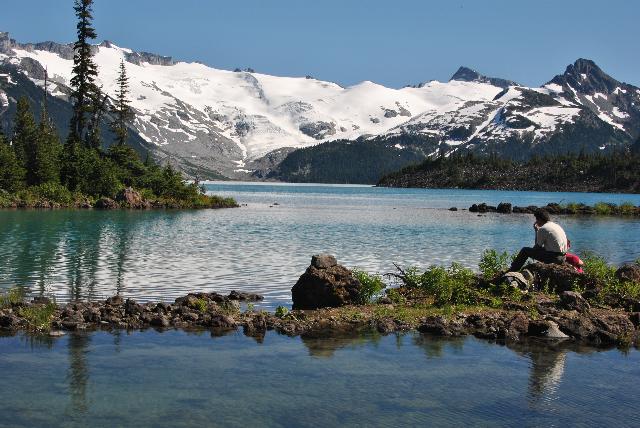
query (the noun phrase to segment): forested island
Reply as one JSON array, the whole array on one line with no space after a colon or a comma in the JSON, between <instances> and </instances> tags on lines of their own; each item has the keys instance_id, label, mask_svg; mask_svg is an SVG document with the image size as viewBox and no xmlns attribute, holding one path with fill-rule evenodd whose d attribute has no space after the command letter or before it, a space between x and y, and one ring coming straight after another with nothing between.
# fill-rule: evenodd
<instances>
[{"instance_id":1,"label":"forested island","mask_svg":"<svg viewBox=\"0 0 640 428\"><path fill-rule=\"evenodd\" d=\"M128 128L133 117L129 98L129 87L125 64L121 62L117 82L117 90L114 99L109 98L96 83L98 69L92 58L93 46L89 43L98 36L92 25L92 0L76 1L74 9L77 19L77 40L74 44L73 72L70 99L74 108L66 141L62 142L47 109L47 79L45 78L40 117L36 120L27 98L19 98L11 133L8 137L0 130L0 208L55 208L64 207L87 208L217 208L238 206L233 199L206 195L198 183L186 183L181 174L170 165L160 166L147 154L145 160L128 143ZM115 141L106 141L102 135L100 125L107 115Z\"/></svg>"},{"instance_id":2,"label":"forested island","mask_svg":"<svg viewBox=\"0 0 640 428\"><path fill-rule=\"evenodd\" d=\"M640 193L640 141L629 150L622 150L608 154L592 154L582 153L557 156L533 157L526 161L518 161L501 158L497 156L478 156L472 153L455 153L447 157L430 158L417 165L406 167L397 172L387 175L376 184L383 187L431 188L457 188L491 190L544 191L601 192Z\"/></svg>"}]
</instances>

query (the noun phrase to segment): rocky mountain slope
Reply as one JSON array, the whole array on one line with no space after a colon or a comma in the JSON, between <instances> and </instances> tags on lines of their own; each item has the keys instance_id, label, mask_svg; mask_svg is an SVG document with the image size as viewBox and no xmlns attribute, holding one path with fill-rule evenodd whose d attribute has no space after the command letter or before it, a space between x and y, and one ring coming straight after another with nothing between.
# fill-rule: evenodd
<instances>
[{"instance_id":1,"label":"rocky mountain slope","mask_svg":"<svg viewBox=\"0 0 640 428\"><path fill-rule=\"evenodd\" d=\"M132 104L136 114L132 129L140 138L140 147L149 148L156 159L172 163L190 174L213 178L222 176L232 178L265 177L288 179L278 168L296 149L307 148L299 170L314 168L313 153L317 144L332 141L374 141L387 148L389 156L411 159L463 149L481 153L496 152L512 158L525 158L531 155L579 150L596 151L629 144L640 135L640 89L620 82L607 75L591 61L581 59L540 88L529 88L504 79L486 77L462 66L447 83L432 81L399 89L388 88L368 81L346 88L309 77L277 77L254 72L218 70L198 63L177 62L168 57L122 48L106 41L95 47L95 60L99 67L99 83L108 94L114 94L119 61L125 59L130 80ZM0 80L0 120L7 124L18 87L22 85L5 67L12 67L37 86L42 86L46 68L50 81L47 91L58 100L66 101L71 73L73 51L71 46L52 42L25 44L11 40L6 32L0 35ZM377 151L376 163L384 162L385 153ZM414 153L408 157L397 152L407 149ZM358 145L359 150L368 150L366 145Z\"/></svg>"}]
</instances>

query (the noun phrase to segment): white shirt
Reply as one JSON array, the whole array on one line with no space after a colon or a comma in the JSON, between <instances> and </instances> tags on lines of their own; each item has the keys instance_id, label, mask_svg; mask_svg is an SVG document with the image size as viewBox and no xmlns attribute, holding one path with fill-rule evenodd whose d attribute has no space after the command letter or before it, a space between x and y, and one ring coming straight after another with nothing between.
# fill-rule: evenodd
<instances>
[{"instance_id":1,"label":"white shirt","mask_svg":"<svg viewBox=\"0 0 640 428\"><path fill-rule=\"evenodd\" d=\"M554 252L566 253L568 249L568 244L566 235L563 229L556 223L549 221L537 230L536 235L536 245L542 247L547 251Z\"/></svg>"}]
</instances>

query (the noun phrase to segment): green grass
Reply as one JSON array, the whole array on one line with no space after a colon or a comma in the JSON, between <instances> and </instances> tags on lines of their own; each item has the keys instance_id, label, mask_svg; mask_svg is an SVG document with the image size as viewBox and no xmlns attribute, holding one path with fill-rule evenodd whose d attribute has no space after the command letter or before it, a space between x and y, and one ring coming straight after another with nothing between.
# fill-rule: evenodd
<instances>
[{"instance_id":1,"label":"green grass","mask_svg":"<svg viewBox=\"0 0 640 428\"><path fill-rule=\"evenodd\" d=\"M616 277L616 267L609 265L603 257L590 252L585 252L582 256L584 263L584 274L592 283L597 285L596 290L597 293L593 299L596 303L601 303L605 301L608 296L615 296L627 299L640 299L640 284L632 281L622 281Z\"/></svg>"},{"instance_id":2,"label":"green grass","mask_svg":"<svg viewBox=\"0 0 640 428\"><path fill-rule=\"evenodd\" d=\"M19 315L25 319L30 330L41 331L50 330L52 318L56 310L57 306L54 302L42 305L34 305L20 309Z\"/></svg>"},{"instance_id":3,"label":"green grass","mask_svg":"<svg viewBox=\"0 0 640 428\"><path fill-rule=\"evenodd\" d=\"M597 215L609 215L613 214L615 209L615 205L610 204L602 202L599 202L594 205L594 209Z\"/></svg>"},{"instance_id":4,"label":"green grass","mask_svg":"<svg viewBox=\"0 0 640 428\"><path fill-rule=\"evenodd\" d=\"M25 297L25 292L23 288L17 287L13 287L4 292L0 296L0 308L8 307L19 303L23 302Z\"/></svg>"},{"instance_id":5,"label":"green grass","mask_svg":"<svg viewBox=\"0 0 640 428\"><path fill-rule=\"evenodd\" d=\"M192 308L199 311L200 312L206 312L208 308L208 302L206 299L202 298L198 298L191 304Z\"/></svg>"},{"instance_id":6,"label":"green grass","mask_svg":"<svg viewBox=\"0 0 640 428\"><path fill-rule=\"evenodd\" d=\"M633 203L629 202L623 202L620 206L619 204L618 210L621 215L631 215L635 214L636 209Z\"/></svg>"},{"instance_id":7,"label":"green grass","mask_svg":"<svg viewBox=\"0 0 640 428\"><path fill-rule=\"evenodd\" d=\"M578 211L580 207L581 206L577 203L569 203L562 207L572 214L576 214Z\"/></svg>"}]
</instances>

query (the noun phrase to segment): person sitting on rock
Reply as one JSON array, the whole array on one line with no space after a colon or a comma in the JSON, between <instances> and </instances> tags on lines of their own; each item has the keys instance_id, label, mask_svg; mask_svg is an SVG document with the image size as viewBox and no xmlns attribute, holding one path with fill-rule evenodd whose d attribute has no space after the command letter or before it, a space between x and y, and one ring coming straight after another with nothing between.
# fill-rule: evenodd
<instances>
[{"instance_id":1,"label":"person sitting on rock","mask_svg":"<svg viewBox=\"0 0 640 428\"><path fill-rule=\"evenodd\" d=\"M557 224L551 221L548 212L542 209L537 209L534 214L536 220L533 226L535 231L536 238L534 247L523 247L511 265L510 272L519 271L524 265L529 258L546 263L563 264L568 248L568 241L564 230Z\"/></svg>"}]
</instances>

